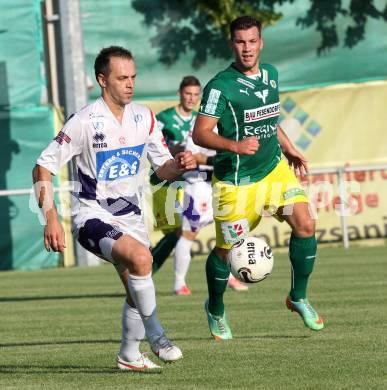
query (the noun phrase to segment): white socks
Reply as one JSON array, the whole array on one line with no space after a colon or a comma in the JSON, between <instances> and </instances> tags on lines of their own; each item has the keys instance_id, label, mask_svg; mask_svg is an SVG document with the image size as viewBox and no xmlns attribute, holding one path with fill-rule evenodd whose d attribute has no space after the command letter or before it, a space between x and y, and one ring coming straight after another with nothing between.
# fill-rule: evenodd
<instances>
[{"instance_id":1,"label":"white socks","mask_svg":"<svg viewBox=\"0 0 387 390\"><path fill-rule=\"evenodd\" d=\"M143 324L142 319L137 309L132 307L125 301L123 306L122 317L122 334L121 345L119 353L120 358L126 361L134 361L140 358L141 354L139 348L140 342L145 336L145 329Z\"/></svg>"},{"instance_id":2,"label":"white socks","mask_svg":"<svg viewBox=\"0 0 387 390\"><path fill-rule=\"evenodd\" d=\"M189 267L191 259L191 249L193 241L188 239L183 236L181 236L178 241L175 248L174 261L175 285L175 291L186 285L185 278L187 274Z\"/></svg>"},{"instance_id":3,"label":"white socks","mask_svg":"<svg viewBox=\"0 0 387 390\"><path fill-rule=\"evenodd\" d=\"M155 290L151 274L151 273L145 276L139 276L129 275L128 284L131 296L135 303L144 325L147 338L151 346L157 343L160 338L164 336L164 331L157 318Z\"/></svg>"}]
</instances>

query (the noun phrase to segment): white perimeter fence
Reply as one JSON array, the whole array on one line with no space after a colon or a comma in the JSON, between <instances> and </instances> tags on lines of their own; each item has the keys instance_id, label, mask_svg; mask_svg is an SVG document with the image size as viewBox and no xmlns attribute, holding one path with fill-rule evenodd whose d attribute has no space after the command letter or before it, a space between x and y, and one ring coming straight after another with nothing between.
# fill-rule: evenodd
<instances>
[{"instance_id":1,"label":"white perimeter fence","mask_svg":"<svg viewBox=\"0 0 387 390\"><path fill-rule=\"evenodd\" d=\"M346 185L345 174L356 172L366 172L387 170L387 164L380 164L378 165L351 166L324 168L316 168L310 170L310 176L329 174L335 174L337 178L338 194L340 201L338 205L339 209L339 213L338 213L341 223L341 227L343 244L345 248L349 248L348 225L348 213L346 213ZM26 195L31 196L33 188L27 189L5 190L0 190L0 196L24 196ZM68 192L74 189L70 187L60 187L62 188L55 187L53 192Z\"/></svg>"}]
</instances>

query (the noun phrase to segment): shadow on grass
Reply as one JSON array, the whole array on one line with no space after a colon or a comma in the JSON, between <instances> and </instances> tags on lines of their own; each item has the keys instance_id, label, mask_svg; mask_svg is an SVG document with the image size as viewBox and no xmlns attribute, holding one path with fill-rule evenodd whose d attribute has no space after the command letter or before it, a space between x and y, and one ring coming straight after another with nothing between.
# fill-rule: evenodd
<instances>
[{"instance_id":1,"label":"shadow on grass","mask_svg":"<svg viewBox=\"0 0 387 390\"><path fill-rule=\"evenodd\" d=\"M79 365L30 365L9 364L5 365L0 365L0 374L26 375L47 374L73 374L77 373L90 374L113 374L115 375L125 373L123 374L140 375L156 375L161 374L163 370L162 368L158 369L138 371L123 370L113 367L90 367Z\"/></svg>"},{"instance_id":2,"label":"shadow on grass","mask_svg":"<svg viewBox=\"0 0 387 390\"><path fill-rule=\"evenodd\" d=\"M34 301L57 300L79 299L114 298L123 298L125 295L122 293L113 293L109 294L97 294L75 295L53 296L30 296L8 297L1 297L0 302L19 302Z\"/></svg>"},{"instance_id":3,"label":"shadow on grass","mask_svg":"<svg viewBox=\"0 0 387 390\"><path fill-rule=\"evenodd\" d=\"M120 342L117 338L117 340L111 339L105 340L70 340L48 341L25 342L13 343L0 343L0 348L24 347L44 346L55 345L61 345L84 344L112 344L112 343L116 344Z\"/></svg>"},{"instance_id":4,"label":"shadow on grass","mask_svg":"<svg viewBox=\"0 0 387 390\"><path fill-rule=\"evenodd\" d=\"M10 343L0 343L0 348L28 347L42 346L59 345L65 345L88 344L117 344L121 341L117 339L103 339L101 340L69 340L47 341L26 342ZM307 339L311 337L306 335L248 335L244 336L234 336L234 340L248 340L271 339L275 340L280 339ZM210 337L174 337L172 340L176 342L181 341L213 341L219 343L214 340ZM232 343L232 339L231 341L225 341L228 343Z\"/></svg>"},{"instance_id":5,"label":"shadow on grass","mask_svg":"<svg viewBox=\"0 0 387 390\"><path fill-rule=\"evenodd\" d=\"M264 339L276 339L274 340L281 339L308 339L312 336L302 335L249 335L240 337L236 336L234 336L234 339L241 340Z\"/></svg>"}]
</instances>

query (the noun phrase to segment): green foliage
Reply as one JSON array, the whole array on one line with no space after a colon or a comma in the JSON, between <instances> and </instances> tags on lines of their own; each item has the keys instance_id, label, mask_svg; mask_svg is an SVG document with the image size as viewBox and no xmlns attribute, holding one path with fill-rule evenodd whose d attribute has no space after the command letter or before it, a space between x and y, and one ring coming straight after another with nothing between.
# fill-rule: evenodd
<instances>
[{"instance_id":1,"label":"green foliage","mask_svg":"<svg viewBox=\"0 0 387 390\"><path fill-rule=\"evenodd\" d=\"M374 3L379 2L374 0L351 0L349 4L345 7L343 3L348 3L341 0L334 0L330 1L320 0L310 0L310 7L307 11L305 16L298 18L297 24L304 28L314 26L321 35L321 42L317 50L320 54L323 51L331 49L339 44L339 39L337 31L337 25L336 20L338 16L342 15L346 17L351 24L345 29L345 46L351 48L364 39L366 23L369 18L387 20L387 3L383 11L378 10Z\"/></svg>"},{"instance_id":2,"label":"green foliage","mask_svg":"<svg viewBox=\"0 0 387 390\"><path fill-rule=\"evenodd\" d=\"M261 21L264 27L265 26L272 24L279 20L282 16L282 14L273 11L273 9L267 8L262 3L261 7L256 7L253 1L222 0L205 1L195 1L196 8L201 12L207 15L215 29L222 31L223 36L229 38L229 24L240 15L250 15Z\"/></svg>"},{"instance_id":3,"label":"green foliage","mask_svg":"<svg viewBox=\"0 0 387 390\"><path fill-rule=\"evenodd\" d=\"M346 252L343 248L320 249L315 270L312 276L309 297L311 302L324 317L326 329L317 333L306 329L297 315L288 311L284 304L290 281L290 265L286 254L274 253L275 263L272 275L264 282L252 285L247 293L226 292L225 298L228 317L235 337L231 342L217 343L210 338L203 305L206 294L204 258L194 258L187 280L193 292L193 296L179 297L172 295L173 284L172 259L168 260L165 266L155 277L159 315L169 335L183 349L184 357L180 362L163 366L162 373L141 373L119 372L115 365L115 356L119 346L121 309L123 302L123 289L112 265L90 268L56 269L28 272L12 271L0 273L0 316L1 320L0 363L0 389L131 389L186 390L237 389L291 390L308 389L387 389L386 353L387 349L387 324L385 320L387 247L371 248L352 248ZM149 351L148 345L144 342L141 350Z\"/></svg>"},{"instance_id":4,"label":"green foliage","mask_svg":"<svg viewBox=\"0 0 387 390\"><path fill-rule=\"evenodd\" d=\"M271 25L279 21L283 15L277 11L279 6L286 3L294 4L295 0L167 0L133 0L132 5L135 10L143 14L145 24L154 26L158 32L152 39L152 45L158 49L160 61L169 67L189 52L193 52L192 66L198 68L204 65L209 55L214 58L229 59L231 54L226 40L229 36L228 27L230 22L235 18L244 14L252 15L261 21L264 26ZM340 44L338 32L338 20L339 16L345 16L350 24L346 29L344 45L351 48L364 39L366 24L370 18L387 20L387 4L383 10L379 10L375 3L381 3L377 0L351 0L350 2L342 0L305 0L305 14L300 16L297 20L297 25L303 28L313 27L321 34L321 43L316 49L318 53L328 50Z\"/></svg>"}]
</instances>

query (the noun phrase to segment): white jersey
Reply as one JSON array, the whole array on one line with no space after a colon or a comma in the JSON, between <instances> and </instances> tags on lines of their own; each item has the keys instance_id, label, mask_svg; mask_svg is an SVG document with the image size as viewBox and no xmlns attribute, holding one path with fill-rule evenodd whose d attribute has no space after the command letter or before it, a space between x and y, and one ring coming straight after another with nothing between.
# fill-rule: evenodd
<instances>
[{"instance_id":1,"label":"white jersey","mask_svg":"<svg viewBox=\"0 0 387 390\"><path fill-rule=\"evenodd\" d=\"M77 215L78 224L84 220L88 214L109 214L113 216L134 215L141 215L141 203L144 180L147 176L146 159L149 159L155 171L172 157L166 145L161 132L155 124L154 114L147 108L134 103L126 104L121 125L117 120L101 97L72 116L67 122L63 128L37 160L37 164L46 168L55 175L63 165L74 157L76 172L81 187L78 194L80 209L80 213L83 217Z\"/></svg>"},{"instance_id":2,"label":"white jersey","mask_svg":"<svg viewBox=\"0 0 387 390\"><path fill-rule=\"evenodd\" d=\"M200 181L205 181L210 180L212 171L213 171L213 166L205 165L199 165L197 170L189 171L184 173L183 177L187 182L192 183ZM185 150L193 152L191 154L201 153L206 155L209 157L215 156L216 152L215 150L205 148L198 145L193 142L192 135L192 129L187 136ZM217 133L217 127L213 131Z\"/></svg>"}]
</instances>

